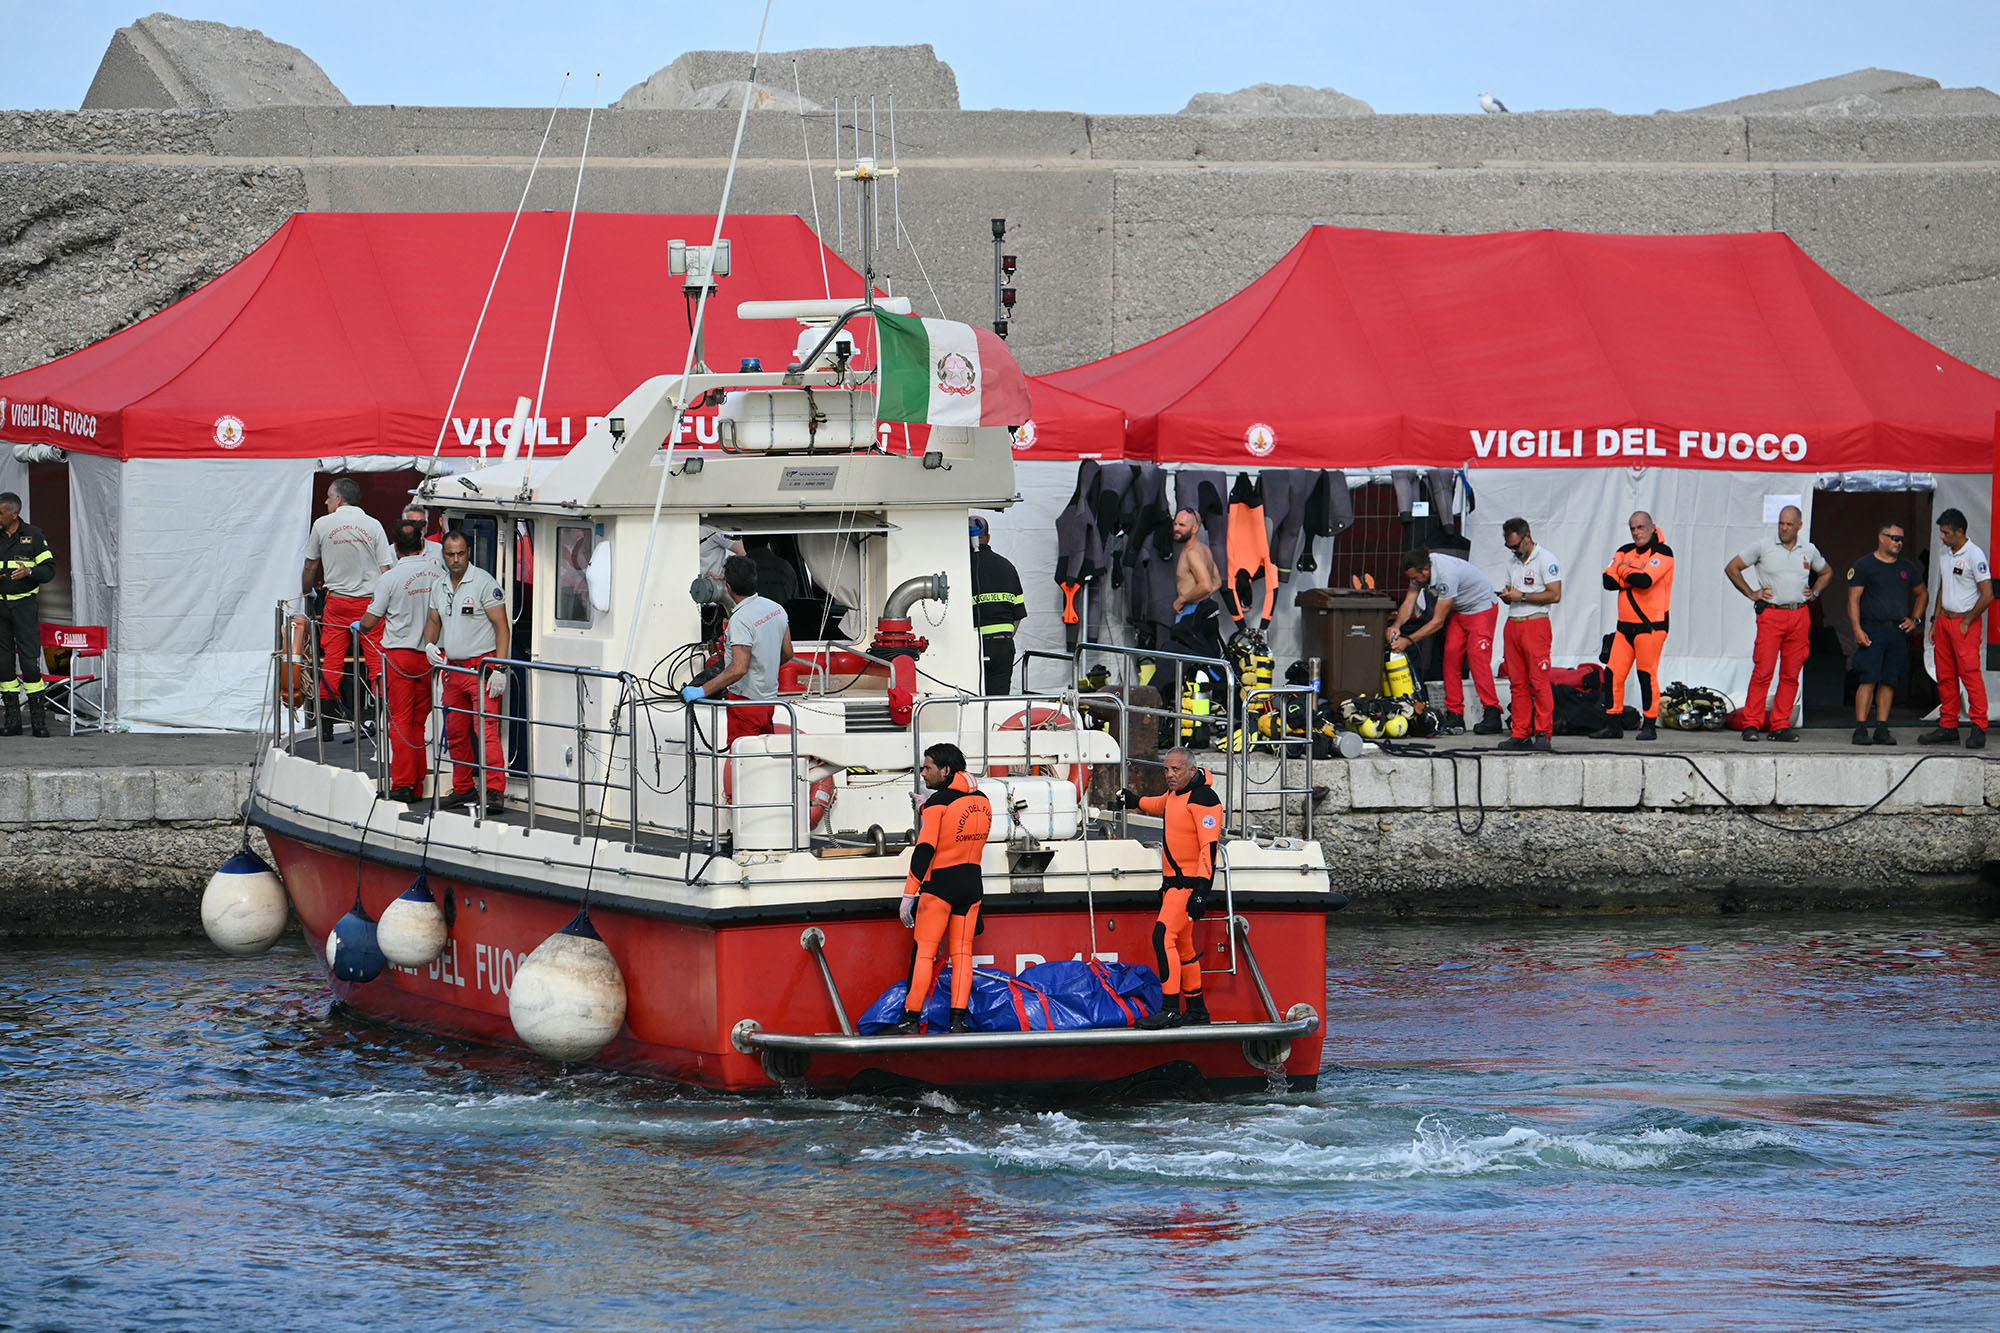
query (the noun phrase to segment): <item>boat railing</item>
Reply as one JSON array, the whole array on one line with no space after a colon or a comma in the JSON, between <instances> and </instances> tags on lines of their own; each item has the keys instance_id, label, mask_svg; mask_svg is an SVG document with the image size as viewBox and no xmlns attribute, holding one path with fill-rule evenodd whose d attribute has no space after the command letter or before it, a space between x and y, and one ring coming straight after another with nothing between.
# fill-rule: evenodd
<instances>
[{"instance_id":1,"label":"boat railing","mask_svg":"<svg viewBox=\"0 0 2000 1333\"><path fill-rule=\"evenodd\" d=\"M1234 665L1226 660L1137 647L1081 641L1070 654L1030 650L1020 655L1022 688L1029 689L1029 669L1036 661L1062 663L1068 688L1081 678L1084 658L1115 663L1114 679L1126 687L1122 693L1107 695L1120 700L1122 765L1159 768L1163 759L1134 755L1127 725L1131 716L1153 717L1164 730L1158 747L1162 753L1175 747L1202 748L1195 743L1203 731L1211 732L1211 745L1219 751L1225 812L1233 822L1243 807L1236 796L1242 780L1224 745L1242 726L1243 706ZM1153 665L1152 683L1159 689L1161 701L1157 706L1131 702L1131 686L1139 682L1142 664ZM1183 687L1197 670L1223 682L1220 699L1190 698ZM1248 825L1232 822L1226 832L1243 833ZM1221 711L1200 711L1202 705L1220 704ZM1029 697L1046 701L1050 694L1030 692Z\"/></svg>"},{"instance_id":2,"label":"boat railing","mask_svg":"<svg viewBox=\"0 0 2000 1333\"><path fill-rule=\"evenodd\" d=\"M455 719L469 732L475 792L485 792L495 771L523 784L525 830L532 833L557 805L551 789L561 793L563 814L574 816L577 840L591 830L622 823L627 846L636 845L639 829L638 720L642 701L640 683L631 673L491 656L475 666L426 667L434 703L423 737L434 795L446 793L446 765L455 764L448 745ZM288 613L281 602L277 622L277 687L270 743L292 756L299 754L301 718L309 726L323 677L319 620L310 620L302 653L291 653L286 640ZM352 768L371 777L379 792L389 792L396 736L388 706L386 672L399 669L385 657L378 676L361 670ZM486 723L524 727L527 742L512 757L489 749ZM496 672L505 672L509 690L530 689L518 711L487 695L486 686ZM567 701L562 716L537 716L532 701L538 699L548 712L557 698ZM486 818L482 802L474 801L468 811L476 821ZM350 626L350 643L359 648L359 626ZM625 810L612 809L616 792L623 792ZM444 686L452 679L466 680L465 690ZM323 747L316 757L330 763Z\"/></svg>"},{"instance_id":3,"label":"boat railing","mask_svg":"<svg viewBox=\"0 0 2000 1333\"><path fill-rule=\"evenodd\" d=\"M980 774L990 774L996 760L991 747L995 731L1078 731L1086 727L1088 706L1101 705L1116 711L1119 718L1118 736L1128 734L1129 701L1109 691L1072 691L1056 694L975 695L967 693L935 694L922 697L913 705L911 723L913 789L920 797L924 792L920 771L927 740L936 739L922 730L922 713L934 707L953 706L958 709L958 731L964 733L969 718L975 722L980 741L979 753L966 755L968 764ZM1088 778L1078 784L1079 836L1089 836ZM1118 788L1122 790L1129 782L1126 747L1119 745ZM1032 746L1024 739L1021 760L1023 769L1032 766ZM1002 754L997 762L1011 769L1016 761L1012 754ZM1124 836L1125 811L1117 810L1118 836ZM1053 716L1037 716L1037 709L1047 709L1054 703L1060 710ZM1068 767L1088 769L1079 755Z\"/></svg>"},{"instance_id":4,"label":"boat railing","mask_svg":"<svg viewBox=\"0 0 2000 1333\"><path fill-rule=\"evenodd\" d=\"M1278 834L1312 839L1315 795L1312 728L1319 699L1318 659L1306 659L1311 662L1309 683L1252 687L1244 692L1243 707L1248 724L1240 734L1245 773L1236 790L1240 804L1234 818L1235 827L1254 832L1252 799L1274 800ZM1266 780L1251 780L1250 761L1254 750L1266 749L1274 756L1275 769ZM1254 814L1267 813L1260 807Z\"/></svg>"},{"instance_id":5,"label":"boat railing","mask_svg":"<svg viewBox=\"0 0 2000 1333\"><path fill-rule=\"evenodd\" d=\"M669 702L683 711L683 731L678 740L683 752L684 830L691 848L704 847L710 858L747 850L772 852L800 850L811 846L812 800L806 781L811 756L802 748L798 709L788 698L755 701L714 696L697 703ZM772 731L759 734L784 742L781 749L738 754L730 741L728 718L737 710L770 710ZM783 762L783 798L758 799L751 789L769 776L768 767ZM784 820L784 833L774 833L767 825L778 817ZM689 858L689 875L694 876L695 861Z\"/></svg>"}]
</instances>

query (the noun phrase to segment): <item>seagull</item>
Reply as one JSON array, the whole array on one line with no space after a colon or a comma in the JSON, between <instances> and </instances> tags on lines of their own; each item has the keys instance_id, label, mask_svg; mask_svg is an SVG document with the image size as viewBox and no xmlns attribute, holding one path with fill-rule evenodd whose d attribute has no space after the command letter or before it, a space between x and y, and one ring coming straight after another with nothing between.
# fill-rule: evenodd
<instances>
[{"instance_id":1,"label":"seagull","mask_svg":"<svg viewBox=\"0 0 2000 1333\"><path fill-rule=\"evenodd\" d=\"M1482 91L1479 95L1479 102L1484 112L1489 114L1500 113L1507 113L1509 109L1489 92Z\"/></svg>"}]
</instances>

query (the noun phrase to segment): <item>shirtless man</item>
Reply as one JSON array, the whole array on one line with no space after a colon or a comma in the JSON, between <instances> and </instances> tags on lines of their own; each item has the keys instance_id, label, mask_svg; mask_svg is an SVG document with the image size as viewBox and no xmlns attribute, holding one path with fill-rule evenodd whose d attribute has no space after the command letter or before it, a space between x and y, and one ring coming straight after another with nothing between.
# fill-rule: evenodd
<instances>
[{"instance_id":1,"label":"shirtless man","mask_svg":"<svg viewBox=\"0 0 2000 1333\"><path fill-rule=\"evenodd\" d=\"M1220 658L1222 654L1217 607L1211 599L1221 586L1221 579L1213 556L1203 539L1200 520L1192 509L1182 509L1175 515L1173 532L1179 546L1176 564L1176 595L1173 605L1175 620L1165 649L1193 656Z\"/></svg>"}]
</instances>

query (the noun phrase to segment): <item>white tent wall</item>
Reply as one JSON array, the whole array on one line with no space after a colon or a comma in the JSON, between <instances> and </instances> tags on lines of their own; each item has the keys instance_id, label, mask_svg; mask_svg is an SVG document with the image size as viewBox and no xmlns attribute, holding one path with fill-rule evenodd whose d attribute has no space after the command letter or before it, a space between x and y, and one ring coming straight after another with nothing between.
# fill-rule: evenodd
<instances>
[{"instance_id":1,"label":"white tent wall","mask_svg":"<svg viewBox=\"0 0 2000 1333\"><path fill-rule=\"evenodd\" d=\"M312 510L313 460L116 460L71 456L72 514L80 621L109 624L117 717L133 731L252 730L263 716L276 605L298 595L305 535Z\"/></svg>"},{"instance_id":2,"label":"white tent wall","mask_svg":"<svg viewBox=\"0 0 2000 1333\"><path fill-rule=\"evenodd\" d=\"M19 496L22 504L22 517L30 522L34 521L29 500L29 470L26 462L16 458L13 446L0 443L0 492L10 492Z\"/></svg>"},{"instance_id":3,"label":"white tent wall","mask_svg":"<svg viewBox=\"0 0 2000 1333\"><path fill-rule=\"evenodd\" d=\"M1559 667L1596 659L1616 620L1614 595L1603 589L1601 574L1617 547L1628 542L1627 517L1639 509L1651 514L1675 557L1675 582L1669 610L1671 626L1661 664L1662 684L1678 681L1718 689L1740 705L1749 680L1755 632L1754 611L1726 580L1722 566L1752 542L1775 530L1764 518L1766 496L1795 497L1805 513L1807 534L1811 532L1812 475L1655 468L1590 468L1564 472L1547 469L1477 469L1470 474L1479 507L1470 532L1473 562L1498 586L1504 586L1508 560L1500 524L1516 515L1527 519L1536 538L1559 556L1564 574L1564 600L1554 609L1552 662ZM1628 681L1626 704L1637 707L1636 691ZM1498 678L1503 701L1508 693L1504 677ZM1495 639L1496 662L1504 647Z\"/></svg>"}]
</instances>

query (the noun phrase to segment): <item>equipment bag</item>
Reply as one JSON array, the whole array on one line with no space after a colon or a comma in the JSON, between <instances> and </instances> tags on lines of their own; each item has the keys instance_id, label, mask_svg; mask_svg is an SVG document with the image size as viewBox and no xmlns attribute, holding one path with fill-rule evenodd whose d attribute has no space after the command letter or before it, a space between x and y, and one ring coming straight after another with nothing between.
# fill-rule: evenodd
<instances>
[{"instance_id":1,"label":"equipment bag","mask_svg":"<svg viewBox=\"0 0 2000 1333\"><path fill-rule=\"evenodd\" d=\"M1044 994L1052 1008L1051 1023L1052 1028L1133 1027L1140 1018L1161 1008L1162 986L1150 967L1099 960L1060 960L1033 965L1020 973L1019 980Z\"/></svg>"}]
</instances>

